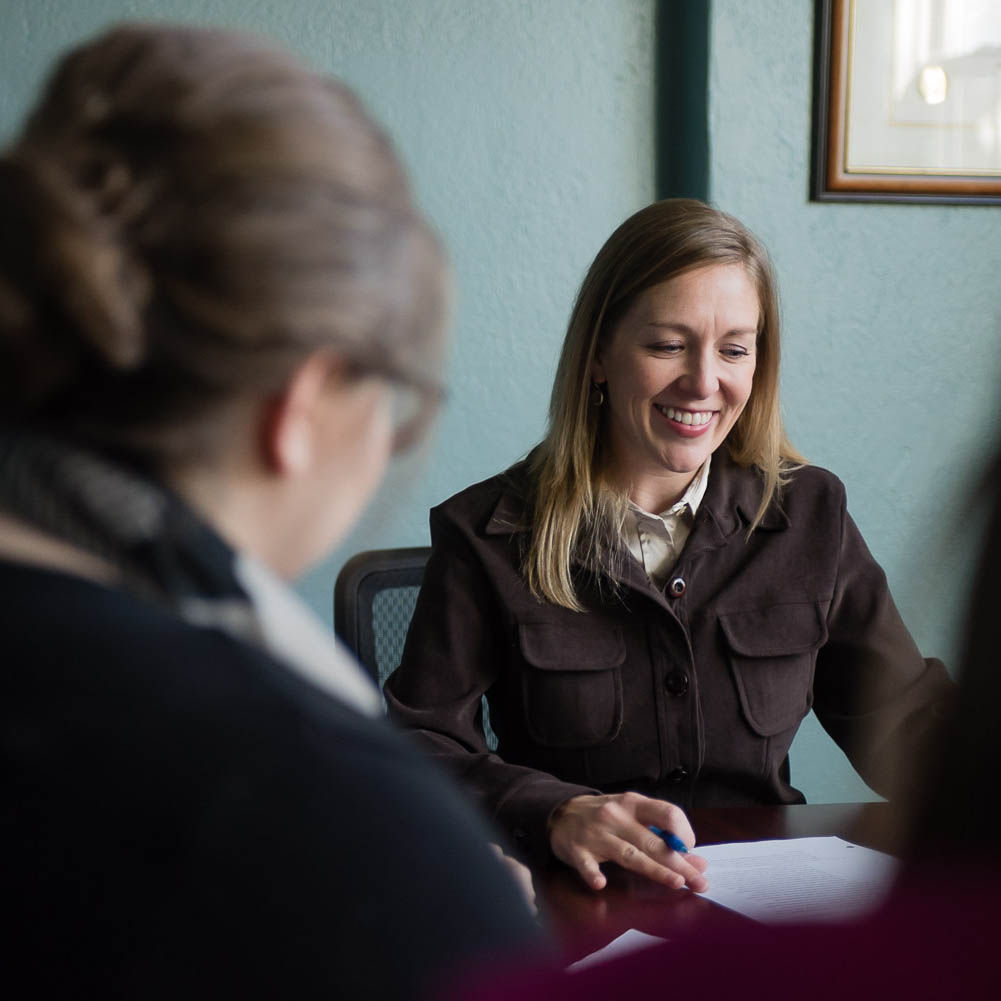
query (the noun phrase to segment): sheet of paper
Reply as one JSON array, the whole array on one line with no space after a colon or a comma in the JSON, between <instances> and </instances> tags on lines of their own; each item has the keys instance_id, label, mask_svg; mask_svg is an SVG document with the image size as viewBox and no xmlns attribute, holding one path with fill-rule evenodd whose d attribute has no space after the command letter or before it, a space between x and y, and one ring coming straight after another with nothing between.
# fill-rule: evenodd
<instances>
[{"instance_id":1,"label":"sheet of paper","mask_svg":"<svg viewBox=\"0 0 1001 1001\"><path fill-rule=\"evenodd\" d=\"M624 954L663 943L665 939L645 933L636 929L629 929L604 947L572 964L566 969L570 972L577 972L599 963L604 962Z\"/></svg>"},{"instance_id":2,"label":"sheet of paper","mask_svg":"<svg viewBox=\"0 0 1001 1001\"><path fill-rule=\"evenodd\" d=\"M761 922L800 922L845 920L858 916L877 906L885 896L897 868L897 861L890 856L834 837L807 838L700 846L694 850L710 862L706 873L710 886L704 897Z\"/></svg>"}]
</instances>

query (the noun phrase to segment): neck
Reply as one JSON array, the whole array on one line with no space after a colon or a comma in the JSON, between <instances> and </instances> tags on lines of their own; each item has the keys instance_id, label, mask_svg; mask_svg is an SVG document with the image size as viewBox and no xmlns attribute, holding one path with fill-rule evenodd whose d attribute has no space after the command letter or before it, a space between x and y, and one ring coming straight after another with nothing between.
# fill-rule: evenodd
<instances>
[{"instance_id":1,"label":"neck","mask_svg":"<svg viewBox=\"0 0 1001 1001\"><path fill-rule=\"evenodd\" d=\"M651 513L657 513L667 510L679 501L693 481L696 474L688 474L686 479L674 484L656 482L652 483L648 482L638 486L634 485L630 493L630 499L638 506Z\"/></svg>"},{"instance_id":2,"label":"neck","mask_svg":"<svg viewBox=\"0 0 1001 1001\"><path fill-rule=\"evenodd\" d=\"M280 515L281 506L275 503L274 491L266 479L223 459L219 465L195 465L169 470L167 478L172 488L233 548L253 556L287 579L294 577L301 569L295 558L295 546L285 546L287 532Z\"/></svg>"},{"instance_id":3,"label":"neck","mask_svg":"<svg viewBox=\"0 0 1001 1001\"><path fill-rule=\"evenodd\" d=\"M651 513L658 513L671 507L682 497L700 471L679 473L668 470L658 470L637 475L613 469L611 478L613 483L627 494L630 500L642 509Z\"/></svg>"}]
</instances>

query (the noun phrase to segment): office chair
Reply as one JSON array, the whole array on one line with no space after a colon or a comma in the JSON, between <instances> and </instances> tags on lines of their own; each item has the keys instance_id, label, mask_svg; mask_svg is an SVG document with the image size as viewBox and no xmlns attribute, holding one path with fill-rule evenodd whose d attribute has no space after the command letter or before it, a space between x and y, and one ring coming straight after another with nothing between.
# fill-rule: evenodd
<instances>
[{"instance_id":1,"label":"office chair","mask_svg":"<svg viewBox=\"0 0 1001 1001\"><path fill-rule=\"evenodd\" d=\"M355 654L359 661L381 688L387 678L399 665L408 628L414 609L430 547L363 551L346 562L337 577L334 590L334 628L340 638Z\"/></svg>"},{"instance_id":2,"label":"office chair","mask_svg":"<svg viewBox=\"0 0 1001 1001\"><path fill-rule=\"evenodd\" d=\"M333 605L334 627L339 637L355 654L361 664L381 688L388 677L398 667L431 547L413 547L365 551L355 555L345 563L335 581ZM488 706L483 699L484 727L488 747L493 751L497 742L489 723Z\"/></svg>"}]
</instances>

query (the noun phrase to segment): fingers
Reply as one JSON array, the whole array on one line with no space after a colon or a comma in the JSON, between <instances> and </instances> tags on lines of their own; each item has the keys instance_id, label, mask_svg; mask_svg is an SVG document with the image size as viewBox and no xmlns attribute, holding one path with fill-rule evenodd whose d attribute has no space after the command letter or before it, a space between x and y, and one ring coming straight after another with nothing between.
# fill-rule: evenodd
<instances>
[{"instance_id":1,"label":"fingers","mask_svg":"<svg viewBox=\"0 0 1001 1001\"><path fill-rule=\"evenodd\" d=\"M622 866L668 886L680 888L685 885L700 893L709 886L702 874L708 863L700 857L680 853L669 848L659 836L653 834L648 827L631 818L616 832L626 847L620 847L620 856L616 861Z\"/></svg>"},{"instance_id":2,"label":"fingers","mask_svg":"<svg viewBox=\"0 0 1001 1001\"><path fill-rule=\"evenodd\" d=\"M592 854L584 849L578 849L572 853L571 863L585 883L594 890L602 890L608 881L600 869L598 861Z\"/></svg>"},{"instance_id":3,"label":"fingers","mask_svg":"<svg viewBox=\"0 0 1001 1001\"><path fill-rule=\"evenodd\" d=\"M685 876L679 872L670 857L677 854L668 850L662 841L659 847L651 842L644 840L643 846L638 846L626 838L618 838L616 862L622 867L675 890L685 886ZM666 854L667 858L658 858Z\"/></svg>"},{"instance_id":4,"label":"fingers","mask_svg":"<svg viewBox=\"0 0 1001 1001\"><path fill-rule=\"evenodd\" d=\"M704 873L708 865L708 861L700 855L690 854L686 858L690 865L700 873Z\"/></svg>"},{"instance_id":5,"label":"fingers","mask_svg":"<svg viewBox=\"0 0 1001 1001\"><path fill-rule=\"evenodd\" d=\"M681 888L684 884L684 878L655 862L634 845L607 831L596 829L589 838L595 849L576 848L572 851L568 860L588 886L595 890L601 890L607 883L607 879L600 870L599 861L614 861L622 867L674 888Z\"/></svg>"},{"instance_id":6,"label":"fingers","mask_svg":"<svg viewBox=\"0 0 1001 1001\"><path fill-rule=\"evenodd\" d=\"M682 810L669 804L651 800L634 793L604 796L582 796L566 801L554 814L550 822L550 840L555 855L573 867L591 888L600 889L606 885L606 880L599 867L601 862L612 861L624 868L671 888L680 888L687 885L698 893L709 886L702 874L707 864L704 859L674 851L648 829L651 822L676 832L687 844L694 844L694 835Z\"/></svg>"},{"instance_id":7,"label":"fingers","mask_svg":"<svg viewBox=\"0 0 1001 1001\"><path fill-rule=\"evenodd\" d=\"M639 821L647 825L654 825L675 835L690 849L695 845L695 834L683 810L674 804L639 796L635 804L636 816ZM677 866L673 868L686 875L686 881L691 889L701 892L708 888L708 881L700 875L707 869L708 862L700 856L692 854L681 854L678 856L687 863L688 869Z\"/></svg>"},{"instance_id":8,"label":"fingers","mask_svg":"<svg viewBox=\"0 0 1001 1001\"><path fill-rule=\"evenodd\" d=\"M695 845L695 834L683 810L674 804L634 794L625 794L636 797L633 803L636 819L644 825L654 825L674 834L690 849Z\"/></svg>"}]
</instances>

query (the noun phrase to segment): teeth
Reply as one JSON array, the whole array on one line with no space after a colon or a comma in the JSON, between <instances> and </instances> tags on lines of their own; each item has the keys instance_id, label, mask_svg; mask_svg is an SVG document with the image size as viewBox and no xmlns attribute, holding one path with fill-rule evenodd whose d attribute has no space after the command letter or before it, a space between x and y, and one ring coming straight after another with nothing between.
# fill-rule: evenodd
<instances>
[{"instance_id":1,"label":"teeth","mask_svg":"<svg viewBox=\"0 0 1001 1001\"><path fill-rule=\"evenodd\" d=\"M669 418L686 425L702 426L708 423L712 418L714 412L694 412L681 410L671 407L665 407L658 404L657 409Z\"/></svg>"}]
</instances>

